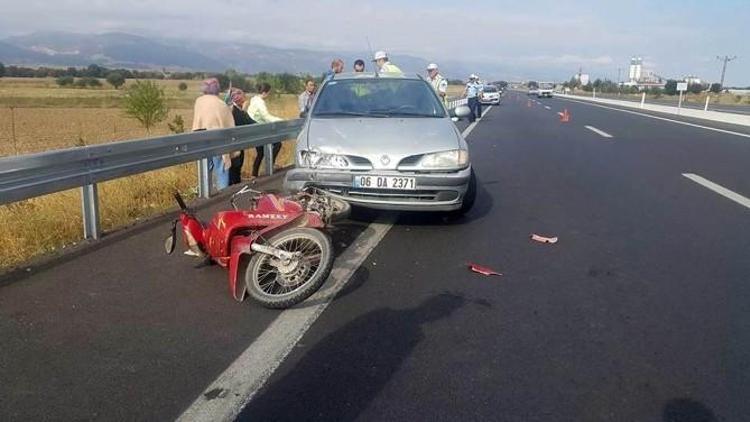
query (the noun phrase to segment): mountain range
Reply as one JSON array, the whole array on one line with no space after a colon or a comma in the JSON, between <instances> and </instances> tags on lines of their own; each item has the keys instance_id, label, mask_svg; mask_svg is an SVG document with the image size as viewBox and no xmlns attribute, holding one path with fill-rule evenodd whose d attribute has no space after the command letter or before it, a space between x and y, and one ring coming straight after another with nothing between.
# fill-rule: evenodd
<instances>
[{"instance_id":1,"label":"mountain range","mask_svg":"<svg viewBox=\"0 0 750 422\"><path fill-rule=\"evenodd\" d=\"M223 71L229 69L250 73L267 72L276 73L285 72L317 75L327 70L333 57L341 57L347 64L348 69L356 58L368 59L368 52L338 51L319 51L295 48L284 48L248 43L192 40L154 39L132 34L116 32L96 34L83 34L67 32L37 32L26 35L10 37L0 40L0 63L33 66L77 67L86 66L93 63L107 67L118 67L136 69L159 69L193 71ZM441 72L448 78L465 79L469 73L480 73L490 70L485 66L454 61L441 63ZM423 74L426 66L430 60L409 55L394 54L391 60L405 71Z\"/></svg>"}]
</instances>

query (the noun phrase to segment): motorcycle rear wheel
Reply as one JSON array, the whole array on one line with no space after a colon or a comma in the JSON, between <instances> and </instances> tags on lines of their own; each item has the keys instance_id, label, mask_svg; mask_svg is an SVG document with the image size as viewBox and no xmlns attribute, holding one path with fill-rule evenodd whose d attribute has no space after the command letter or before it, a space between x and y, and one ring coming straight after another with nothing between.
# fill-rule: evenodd
<instances>
[{"instance_id":1,"label":"motorcycle rear wheel","mask_svg":"<svg viewBox=\"0 0 750 422\"><path fill-rule=\"evenodd\" d=\"M268 240L267 245L291 252L302 252L302 257L289 268L284 269L270 264L275 257L260 253L254 253L245 271L245 281L249 295L257 302L268 308L281 309L290 307L305 300L321 287L327 278L331 270L333 262L333 248L329 237L319 230L310 228L293 228L276 234Z\"/></svg>"}]
</instances>

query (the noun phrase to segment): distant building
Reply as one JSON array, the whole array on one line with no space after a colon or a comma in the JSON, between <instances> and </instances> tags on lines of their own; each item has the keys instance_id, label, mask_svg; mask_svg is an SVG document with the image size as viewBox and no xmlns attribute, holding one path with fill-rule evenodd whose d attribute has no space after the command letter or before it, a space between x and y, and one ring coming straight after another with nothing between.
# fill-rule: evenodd
<instances>
[{"instance_id":1,"label":"distant building","mask_svg":"<svg viewBox=\"0 0 750 422\"><path fill-rule=\"evenodd\" d=\"M654 87L663 87L665 84L665 80L661 76L650 70L645 70L643 66L643 57L631 57L627 82L622 83L623 86L636 87L641 90Z\"/></svg>"},{"instance_id":2,"label":"distant building","mask_svg":"<svg viewBox=\"0 0 750 422\"><path fill-rule=\"evenodd\" d=\"M642 65L643 61L641 57L631 57L630 65L629 70L629 82L633 83L634 82L636 83L640 81L642 77Z\"/></svg>"}]
</instances>

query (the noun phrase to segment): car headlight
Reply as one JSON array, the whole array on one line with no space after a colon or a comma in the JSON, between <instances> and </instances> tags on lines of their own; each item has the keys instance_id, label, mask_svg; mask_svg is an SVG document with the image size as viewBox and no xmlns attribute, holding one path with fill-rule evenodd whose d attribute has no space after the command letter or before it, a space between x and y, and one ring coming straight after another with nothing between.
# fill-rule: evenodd
<instances>
[{"instance_id":1,"label":"car headlight","mask_svg":"<svg viewBox=\"0 0 750 422\"><path fill-rule=\"evenodd\" d=\"M304 150L299 152L298 166L301 167L322 168L335 169L341 169L348 168L350 164L346 156L334 154L329 154L313 151Z\"/></svg>"},{"instance_id":2,"label":"car headlight","mask_svg":"<svg viewBox=\"0 0 750 422\"><path fill-rule=\"evenodd\" d=\"M430 169L442 169L461 168L466 167L469 163L469 155L467 150L460 149L458 150L453 150L429 154L425 154L419 162L419 167Z\"/></svg>"}]
</instances>

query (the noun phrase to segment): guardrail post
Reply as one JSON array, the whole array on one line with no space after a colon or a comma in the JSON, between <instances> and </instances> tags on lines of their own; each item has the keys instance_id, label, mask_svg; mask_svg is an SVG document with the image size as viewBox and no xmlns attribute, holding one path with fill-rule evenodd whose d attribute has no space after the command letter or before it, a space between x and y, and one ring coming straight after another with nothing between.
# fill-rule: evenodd
<instances>
[{"instance_id":1,"label":"guardrail post","mask_svg":"<svg viewBox=\"0 0 750 422\"><path fill-rule=\"evenodd\" d=\"M704 111L708 111L708 108L710 99L710 95L707 95L705 105L704 107Z\"/></svg>"},{"instance_id":2,"label":"guardrail post","mask_svg":"<svg viewBox=\"0 0 750 422\"><path fill-rule=\"evenodd\" d=\"M644 91L642 94L641 102L640 107L641 109L644 108L645 100L646 96L646 92Z\"/></svg>"},{"instance_id":3,"label":"guardrail post","mask_svg":"<svg viewBox=\"0 0 750 422\"><path fill-rule=\"evenodd\" d=\"M266 175L273 175L273 143L268 143L264 145L264 157L265 161Z\"/></svg>"},{"instance_id":4,"label":"guardrail post","mask_svg":"<svg viewBox=\"0 0 750 422\"><path fill-rule=\"evenodd\" d=\"M208 158L205 158L197 161L198 173L198 196L202 198L210 198L210 188L211 184L210 173L208 165Z\"/></svg>"},{"instance_id":5,"label":"guardrail post","mask_svg":"<svg viewBox=\"0 0 750 422\"><path fill-rule=\"evenodd\" d=\"M98 197L98 190L96 184L89 184L81 187L82 203L82 214L84 233L84 239L100 239L100 233Z\"/></svg>"}]
</instances>

